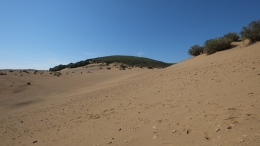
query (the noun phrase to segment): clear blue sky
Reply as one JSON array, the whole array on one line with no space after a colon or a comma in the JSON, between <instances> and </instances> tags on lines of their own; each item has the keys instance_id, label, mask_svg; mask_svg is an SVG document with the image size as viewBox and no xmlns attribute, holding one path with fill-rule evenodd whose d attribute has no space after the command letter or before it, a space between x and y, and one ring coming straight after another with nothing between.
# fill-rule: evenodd
<instances>
[{"instance_id":1,"label":"clear blue sky","mask_svg":"<svg viewBox=\"0 0 260 146\"><path fill-rule=\"evenodd\" d=\"M260 0L189 0L0 0L0 69L25 69L29 68L46 70L60 64L66 64L95 57L114 55L126 55L146 57L170 63L179 62L190 57L187 52L190 46L197 44L203 45L205 40L221 36L229 32L240 32L243 26L247 26L252 21L260 19Z\"/></svg>"}]
</instances>

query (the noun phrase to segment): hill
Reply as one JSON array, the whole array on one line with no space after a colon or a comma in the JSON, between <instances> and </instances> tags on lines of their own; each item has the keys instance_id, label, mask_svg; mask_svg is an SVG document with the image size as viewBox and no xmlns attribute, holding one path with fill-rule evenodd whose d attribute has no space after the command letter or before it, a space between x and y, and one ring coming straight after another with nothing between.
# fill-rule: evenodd
<instances>
[{"instance_id":1,"label":"hill","mask_svg":"<svg viewBox=\"0 0 260 146\"><path fill-rule=\"evenodd\" d=\"M116 56L108 56L95 58L84 60L86 61L80 61L75 63L71 63L66 65L59 65L49 69L49 71L59 71L66 68L75 68L85 66L89 64L98 63L105 63L108 65L112 63L118 63L123 65L120 67L130 67L151 68L165 68L175 63L166 63L164 62L151 59L142 57L130 56L114 55Z\"/></svg>"},{"instance_id":2,"label":"hill","mask_svg":"<svg viewBox=\"0 0 260 146\"><path fill-rule=\"evenodd\" d=\"M99 68L98 64L93 64L94 67L69 69L62 70L60 76L54 76L55 73L47 71L10 71L6 70L0 71L5 75L0 75L0 119L1 143L6 146L27 145L37 145L41 146L52 145L58 146L71 145L110 146L123 145L134 146L138 145L161 146L179 146L194 145L207 146L212 145L235 146L239 145L246 146L259 146L260 140L260 116L259 112L260 104L260 42L248 46L246 42L234 42L235 48L208 55L204 54L188 59L166 68L153 70L134 68L130 70L122 71L115 69L108 70Z\"/></svg>"}]
</instances>

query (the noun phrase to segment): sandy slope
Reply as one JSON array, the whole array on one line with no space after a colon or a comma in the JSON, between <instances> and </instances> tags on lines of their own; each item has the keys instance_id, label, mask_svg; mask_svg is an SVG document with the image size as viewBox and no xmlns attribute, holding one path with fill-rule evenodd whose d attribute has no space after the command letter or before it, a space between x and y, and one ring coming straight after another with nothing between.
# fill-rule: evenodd
<instances>
[{"instance_id":1,"label":"sandy slope","mask_svg":"<svg viewBox=\"0 0 260 146\"><path fill-rule=\"evenodd\" d=\"M27 73L22 76L7 72L7 76L0 76L0 133L0 142L4 145L91 145L163 145L167 146L188 145L260 145L260 43L246 47L240 42L238 47L234 49L220 52L209 56L202 55L182 62L165 69L153 70L136 69L120 71L115 68L111 70L101 69L103 70L94 69L91 73L87 73L86 69L64 70L61 77L55 77L47 72L40 74ZM32 85L25 85L28 81Z\"/></svg>"}]
</instances>

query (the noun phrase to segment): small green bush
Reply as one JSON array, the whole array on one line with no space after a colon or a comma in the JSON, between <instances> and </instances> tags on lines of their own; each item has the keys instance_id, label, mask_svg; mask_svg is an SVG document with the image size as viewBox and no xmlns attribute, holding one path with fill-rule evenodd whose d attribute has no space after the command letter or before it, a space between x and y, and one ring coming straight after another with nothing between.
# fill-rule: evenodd
<instances>
[{"instance_id":1,"label":"small green bush","mask_svg":"<svg viewBox=\"0 0 260 146\"><path fill-rule=\"evenodd\" d=\"M260 20L256 20L258 21L253 21L250 23L249 24L247 27L243 27L241 32L240 33L241 37L244 38L250 39L250 42L253 43L257 41L260 41Z\"/></svg>"},{"instance_id":2,"label":"small green bush","mask_svg":"<svg viewBox=\"0 0 260 146\"><path fill-rule=\"evenodd\" d=\"M192 56L197 56L201 54L202 52L203 54L203 49L204 51L203 47L202 47L198 45L193 45L195 46L190 46L192 47L188 50L188 54Z\"/></svg>"},{"instance_id":3,"label":"small green bush","mask_svg":"<svg viewBox=\"0 0 260 146\"><path fill-rule=\"evenodd\" d=\"M231 48L231 42L232 42L231 40L224 37L222 37L220 38L213 39L207 40L204 44L204 53L208 54L208 55L216 53L216 52L226 50Z\"/></svg>"},{"instance_id":4,"label":"small green bush","mask_svg":"<svg viewBox=\"0 0 260 146\"><path fill-rule=\"evenodd\" d=\"M234 42L234 41L238 41L239 39L239 35L236 33L228 33L223 36L228 39L229 39Z\"/></svg>"}]
</instances>

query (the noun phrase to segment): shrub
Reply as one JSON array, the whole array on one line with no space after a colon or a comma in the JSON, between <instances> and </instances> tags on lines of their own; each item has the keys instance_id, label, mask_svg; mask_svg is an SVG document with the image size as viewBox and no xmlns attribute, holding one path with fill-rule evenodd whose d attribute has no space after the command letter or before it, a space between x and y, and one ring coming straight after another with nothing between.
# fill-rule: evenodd
<instances>
[{"instance_id":1,"label":"shrub","mask_svg":"<svg viewBox=\"0 0 260 146\"><path fill-rule=\"evenodd\" d=\"M8 74L4 73L0 72L0 75L6 75Z\"/></svg>"},{"instance_id":2,"label":"shrub","mask_svg":"<svg viewBox=\"0 0 260 146\"><path fill-rule=\"evenodd\" d=\"M55 72L54 75L55 76L59 77L59 76L63 75L59 72Z\"/></svg>"},{"instance_id":3,"label":"shrub","mask_svg":"<svg viewBox=\"0 0 260 146\"><path fill-rule=\"evenodd\" d=\"M213 39L207 40L204 44L204 52L209 55L212 54L217 53L215 52L226 50L231 48L231 42L232 42L231 40L224 37L222 37L220 38Z\"/></svg>"},{"instance_id":4,"label":"shrub","mask_svg":"<svg viewBox=\"0 0 260 146\"><path fill-rule=\"evenodd\" d=\"M239 35L236 33L228 33L224 35L224 38L230 39L232 41L238 41L239 39Z\"/></svg>"},{"instance_id":5,"label":"shrub","mask_svg":"<svg viewBox=\"0 0 260 146\"><path fill-rule=\"evenodd\" d=\"M26 70L24 70L22 71L29 74L30 73Z\"/></svg>"},{"instance_id":6,"label":"shrub","mask_svg":"<svg viewBox=\"0 0 260 146\"><path fill-rule=\"evenodd\" d=\"M202 47L198 45L193 45L195 46L191 46L191 47L188 51L189 55L193 56L197 56L201 54L202 52L203 54L203 47Z\"/></svg>"},{"instance_id":7,"label":"shrub","mask_svg":"<svg viewBox=\"0 0 260 146\"><path fill-rule=\"evenodd\" d=\"M124 70L128 67L122 64L120 66L120 70Z\"/></svg>"},{"instance_id":8,"label":"shrub","mask_svg":"<svg viewBox=\"0 0 260 146\"><path fill-rule=\"evenodd\" d=\"M250 23L249 24L247 27L243 27L241 32L240 33L241 37L244 38L250 39L250 42L253 43L260 40L260 20L256 20L258 21L253 21Z\"/></svg>"}]
</instances>

